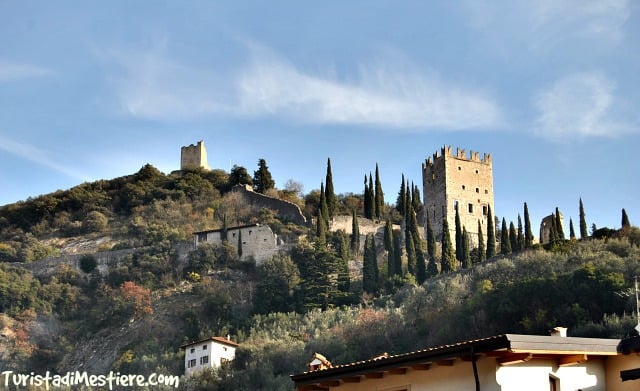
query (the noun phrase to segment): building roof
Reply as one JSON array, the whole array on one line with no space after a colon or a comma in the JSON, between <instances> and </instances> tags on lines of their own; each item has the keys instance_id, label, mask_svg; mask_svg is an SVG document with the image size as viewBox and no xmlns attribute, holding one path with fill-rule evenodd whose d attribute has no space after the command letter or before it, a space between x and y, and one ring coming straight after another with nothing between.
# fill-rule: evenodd
<instances>
[{"instance_id":1,"label":"building roof","mask_svg":"<svg viewBox=\"0 0 640 391\"><path fill-rule=\"evenodd\" d=\"M233 347L235 347L239 346L238 344L234 342L229 339L223 337L215 336L216 337L211 337L196 341L184 344L179 347L182 349L184 349L190 346L195 345L206 342L211 341L217 342L223 344Z\"/></svg>"},{"instance_id":2,"label":"building roof","mask_svg":"<svg viewBox=\"0 0 640 391\"><path fill-rule=\"evenodd\" d=\"M228 226L227 231L237 230L245 228L261 226L260 225L259 223L252 223L254 224L250 224L239 226L229 227ZM192 233L193 235L205 233L220 232L224 230L221 228L219 229L215 229L199 231L196 231Z\"/></svg>"},{"instance_id":3,"label":"building roof","mask_svg":"<svg viewBox=\"0 0 640 391\"><path fill-rule=\"evenodd\" d=\"M496 336L450 344L387 357L383 355L367 360L341 365L335 365L331 368L319 371L307 372L290 376L299 389L311 389L320 384L329 384L341 380L355 380L361 376L370 376L392 371L405 370L409 368L418 369L428 369L431 364L452 362L459 358L468 359L478 354L485 354L496 358L499 364L504 365L527 361L533 358L552 357L557 358L560 365L566 365L586 360L588 356L604 356L617 355L619 339L605 339L509 334L504 334Z\"/></svg>"}]
</instances>

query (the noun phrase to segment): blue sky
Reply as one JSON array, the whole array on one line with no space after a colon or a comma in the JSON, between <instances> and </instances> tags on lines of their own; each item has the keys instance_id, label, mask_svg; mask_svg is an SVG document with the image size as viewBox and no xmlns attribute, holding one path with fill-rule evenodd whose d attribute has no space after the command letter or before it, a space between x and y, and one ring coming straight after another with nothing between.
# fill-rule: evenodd
<instances>
[{"instance_id":1,"label":"blue sky","mask_svg":"<svg viewBox=\"0 0 640 391\"><path fill-rule=\"evenodd\" d=\"M305 192L319 188L330 156L336 192L363 192L363 176L379 166L387 201L394 203L402 175L421 184L421 162L444 145L493 154L496 215L515 221L526 200L534 226L556 207L577 223L579 197L584 201L588 225L619 227L621 208L625 208L633 224L640 225L638 148L640 144L640 3L626 0L456 1L146 1L0 1L0 8L0 205L71 187L80 183L132 174L147 162L167 173L179 168L180 147L205 140L211 166L228 170L231 164L243 165L252 173L259 158L264 158L280 188L289 178L303 183Z\"/></svg>"}]
</instances>

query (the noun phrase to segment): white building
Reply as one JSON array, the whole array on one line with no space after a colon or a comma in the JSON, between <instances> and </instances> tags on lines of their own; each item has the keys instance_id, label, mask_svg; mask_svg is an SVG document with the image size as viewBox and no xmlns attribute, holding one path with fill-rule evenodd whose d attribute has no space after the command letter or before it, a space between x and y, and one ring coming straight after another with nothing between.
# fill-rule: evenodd
<instances>
[{"instance_id":1,"label":"white building","mask_svg":"<svg viewBox=\"0 0 640 391\"><path fill-rule=\"evenodd\" d=\"M226 229L227 242L238 250L240 260L245 261L252 258L259 264L273 257L279 251L279 247L282 243L268 225L254 224L232 227ZM194 232L194 243L196 247L202 243L209 243L219 245L222 243L223 235L223 229L210 230Z\"/></svg>"},{"instance_id":2,"label":"white building","mask_svg":"<svg viewBox=\"0 0 640 391\"><path fill-rule=\"evenodd\" d=\"M571 390L596 391L625 391L638 390L636 369L640 364L640 353L630 348L621 350L621 341L617 339L606 339L567 337L563 332L552 336L542 336L507 334L420 350L398 355L383 355L363 361L317 368L310 363L308 372L291 376L297 391L334 391L370 391L374 390L395 391L438 391L471 390L496 391L538 391L542 390L559 391Z\"/></svg>"},{"instance_id":3,"label":"white building","mask_svg":"<svg viewBox=\"0 0 640 391\"><path fill-rule=\"evenodd\" d=\"M196 371L209 368L218 368L224 363L233 360L235 356L235 352L238 345L227 338L221 337L212 337L183 345L180 347L185 350L185 377Z\"/></svg>"}]
</instances>

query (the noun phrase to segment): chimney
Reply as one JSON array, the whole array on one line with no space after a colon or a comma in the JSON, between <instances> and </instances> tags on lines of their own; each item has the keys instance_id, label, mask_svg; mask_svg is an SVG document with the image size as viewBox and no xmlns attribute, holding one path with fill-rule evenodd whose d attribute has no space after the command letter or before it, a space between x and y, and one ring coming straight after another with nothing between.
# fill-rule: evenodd
<instances>
[{"instance_id":1,"label":"chimney","mask_svg":"<svg viewBox=\"0 0 640 391\"><path fill-rule=\"evenodd\" d=\"M556 337L567 337L567 328L565 327L555 327L549 331L551 336Z\"/></svg>"}]
</instances>

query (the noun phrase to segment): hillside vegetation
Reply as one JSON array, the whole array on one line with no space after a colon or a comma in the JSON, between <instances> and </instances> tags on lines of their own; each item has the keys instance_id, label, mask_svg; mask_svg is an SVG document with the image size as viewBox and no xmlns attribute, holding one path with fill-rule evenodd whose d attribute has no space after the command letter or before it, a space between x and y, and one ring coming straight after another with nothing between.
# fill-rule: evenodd
<instances>
[{"instance_id":1,"label":"hillside vegetation","mask_svg":"<svg viewBox=\"0 0 640 391\"><path fill-rule=\"evenodd\" d=\"M302 372L313 351L321 352L335 364L365 359L386 352L394 354L446 343L504 333L544 334L553 326L566 326L572 336L623 337L636 325L633 279L640 273L640 230L635 227L607 231L607 238L583 240L557 240L549 250L538 246L494 257L457 272L434 273L419 285L413 273L392 273L385 241L389 235L367 236L354 248L354 239L342 230L328 232L322 224L324 192L311 191L303 201L295 191L270 189L270 195L298 203L309 219L317 215L315 226L303 227L280 220L272 210L257 211L239 203L229 190L234 184L247 182L248 177L220 171L193 171L165 175L148 164L132 176L89 183L0 208L0 370L43 373L85 370L98 375L106 372L183 374L184 352L178 348L183 343L214 335L229 335L241 345L232 364L182 381L182 390L292 390L289 374ZM290 250L261 265L239 261L235 249L227 243L220 246L204 245L181 258L176 249L195 231L256 222L266 224L288 241ZM61 262L53 273L36 276L22 266L47 257L79 252L85 253L77 269ZM363 195L337 195L333 214L365 216ZM99 273L93 252L130 248L117 267ZM362 266L373 257L376 261L376 283L370 292L364 291ZM384 204L378 221L400 222L397 210ZM403 252L401 269L406 271L412 260Z\"/></svg>"}]
</instances>

